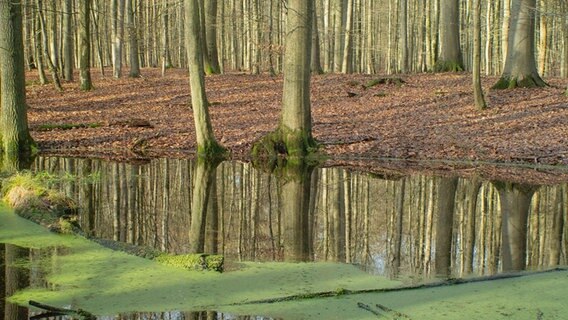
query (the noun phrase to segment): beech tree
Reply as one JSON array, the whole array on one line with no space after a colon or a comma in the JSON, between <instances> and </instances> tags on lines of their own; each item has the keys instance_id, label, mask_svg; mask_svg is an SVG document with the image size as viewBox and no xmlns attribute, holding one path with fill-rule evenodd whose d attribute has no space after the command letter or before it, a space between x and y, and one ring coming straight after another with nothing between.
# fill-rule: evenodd
<instances>
[{"instance_id":1,"label":"beech tree","mask_svg":"<svg viewBox=\"0 0 568 320\"><path fill-rule=\"evenodd\" d=\"M28 124L25 85L24 52L22 29L21 0L0 0L0 92L1 96L0 101L1 106L0 113L0 136L1 148L7 158L17 157L21 154L30 153L34 147L34 142L29 132Z\"/></svg>"},{"instance_id":2,"label":"beech tree","mask_svg":"<svg viewBox=\"0 0 568 320\"><path fill-rule=\"evenodd\" d=\"M198 0L185 0L186 43L187 47L189 68L191 95L191 102L194 118L195 125L198 155L207 157L224 154L226 151L216 140L214 135L208 110L208 103L205 90L204 68L202 44L201 39L201 25L199 17L199 5Z\"/></svg>"},{"instance_id":3,"label":"beech tree","mask_svg":"<svg viewBox=\"0 0 568 320\"><path fill-rule=\"evenodd\" d=\"M90 72L90 54L91 48L90 39L91 41L90 32L90 22L91 0L79 0L79 17L78 21L79 49L80 86L81 90L92 90L92 84Z\"/></svg>"},{"instance_id":4,"label":"beech tree","mask_svg":"<svg viewBox=\"0 0 568 320\"><path fill-rule=\"evenodd\" d=\"M481 4L481 0L474 0L474 33L473 37L474 41L473 50L473 77L472 75L473 85L474 101L475 105L479 110L483 110L487 107L482 88L480 75L481 71Z\"/></svg>"},{"instance_id":5,"label":"beech tree","mask_svg":"<svg viewBox=\"0 0 568 320\"><path fill-rule=\"evenodd\" d=\"M257 142L253 148L253 155L262 157L267 155L273 157L279 154L290 158L305 157L317 147L312 135L312 127L310 93L310 70L312 37L311 33L313 13L313 1L297 0L288 0L286 13L287 17L284 65L284 79L281 116L279 125L276 130Z\"/></svg>"},{"instance_id":6,"label":"beech tree","mask_svg":"<svg viewBox=\"0 0 568 320\"><path fill-rule=\"evenodd\" d=\"M451 71L452 72L460 71L464 70L460 45L460 32L459 9L459 0L440 0L440 42L439 55L435 65L435 70L439 72Z\"/></svg>"},{"instance_id":7,"label":"beech tree","mask_svg":"<svg viewBox=\"0 0 568 320\"><path fill-rule=\"evenodd\" d=\"M495 89L500 89L520 87L543 87L547 85L541 78L538 72L534 53L535 49L535 14L536 0L513 0L511 8L511 12L508 41L506 46L508 46L504 69L500 79L493 87Z\"/></svg>"}]
</instances>

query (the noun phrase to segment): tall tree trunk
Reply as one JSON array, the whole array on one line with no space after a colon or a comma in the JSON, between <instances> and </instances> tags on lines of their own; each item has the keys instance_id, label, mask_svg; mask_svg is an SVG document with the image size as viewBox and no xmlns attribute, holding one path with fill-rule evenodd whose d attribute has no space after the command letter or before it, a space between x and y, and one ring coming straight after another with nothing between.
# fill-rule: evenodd
<instances>
[{"instance_id":1,"label":"tall tree trunk","mask_svg":"<svg viewBox=\"0 0 568 320\"><path fill-rule=\"evenodd\" d=\"M223 148L216 141L212 127L208 109L208 104L205 89L203 54L201 38L201 25L199 17L199 5L198 0L185 0L186 46L187 44L188 60L190 77L191 99L196 133L197 151L199 155L210 156L225 152Z\"/></svg>"},{"instance_id":2,"label":"tall tree trunk","mask_svg":"<svg viewBox=\"0 0 568 320\"><path fill-rule=\"evenodd\" d=\"M474 18L473 53L473 86L474 104L478 110L482 110L488 108L485 100L481 82L481 0L474 0Z\"/></svg>"},{"instance_id":3,"label":"tall tree trunk","mask_svg":"<svg viewBox=\"0 0 568 320\"><path fill-rule=\"evenodd\" d=\"M125 7L126 20L125 22L128 33L129 47L129 64L130 66L129 77L134 78L140 77L140 63L139 59L138 38L137 33L138 35L137 26L135 23L135 19L134 6L136 0L126 0L126 9Z\"/></svg>"},{"instance_id":4,"label":"tall tree trunk","mask_svg":"<svg viewBox=\"0 0 568 320\"><path fill-rule=\"evenodd\" d=\"M41 32L42 46L41 44L44 61L46 61L49 71L50 71L55 88L59 91L62 91L63 89L61 85L58 72L49 52L50 49L48 36L46 22L43 12L43 8L44 8L42 0L37 0L36 4L37 4Z\"/></svg>"},{"instance_id":5,"label":"tall tree trunk","mask_svg":"<svg viewBox=\"0 0 568 320\"><path fill-rule=\"evenodd\" d=\"M341 72L346 74L352 72L352 45L353 39L352 35L353 23L353 0L347 0L346 23L345 30L344 45L343 50L342 67ZM317 30L313 31L317 33Z\"/></svg>"},{"instance_id":6,"label":"tall tree trunk","mask_svg":"<svg viewBox=\"0 0 568 320\"><path fill-rule=\"evenodd\" d=\"M125 5L125 0L112 0L111 4L112 34L112 49L113 71L113 78L120 78L122 71L122 59L124 27Z\"/></svg>"},{"instance_id":7,"label":"tall tree trunk","mask_svg":"<svg viewBox=\"0 0 568 320\"><path fill-rule=\"evenodd\" d=\"M437 275L447 276L451 274L451 265L453 225L455 200L458 178L435 178L437 190L436 197L437 220L436 221L436 239L435 262L435 270Z\"/></svg>"},{"instance_id":8,"label":"tall tree trunk","mask_svg":"<svg viewBox=\"0 0 568 320\"><path fill-rule=\"evenodd\" d=\"M407 72L409 59L408 54L408 15L407 0L400 0L400 13L399 11L400 17L399 21L400 39L400 43L399 70L400 72L405 73Z\"/></svg>"},{"instance_id":9,"label":"tall tree trunk","mask_svg":"<svg viewBox=\"0 0 568 320\"><path fill-rule=\"evenodd\" d=\"M311 32L313 13L313 1L295 0L288 0L284 66L284 80L281 117L279 126L275 132L269 134L254 145L252 155L273 157L280 154L290 157L303 157L314 150L315 144L312 135L312 126L310 92L310 69L312 36Z\"/></svg>"},{"instance_id":10,"label":"tall tree trunk","mask_svg":"<svg viewBox=\"0 0 568 320\"><path fill-rule=\"evenodd\" d=\"M320 52L320 48L318 28L317 19L317 11L315 8L316 4L314 2L314 7L312 21L312 41L311 64L311 69L312 73L317 74L322 74L323 70L321 65Z\"/></svg>"},{"instance_id":11,"label":"tall tree trunk","mask_svg":"<svg viewBox=\"0 0 568 320\"><path fill-rule=\"evenodd\" d=\"M168 0L162 2L162 10L161 14L162 28L161 54L162 62L162 76L165 76L166 69L171 68L172 66L170 53L169 32L169 21L170 17L169 15Z\"/></svg>"},{"instance_id":12,"label":"tall tree trunk","mask_svg":"<svg viewBox=\"0 0 568 320\"><path fill-rule=\"evenodd\" d=\"M65 81L73 81L74 60L73 51L73 44L74 40L73 33L72 15L73 7L72 8L73 0L64 0L63 23L63 35L62 39L63 55L63 73Z\"/></svg>"},{"instance_id":13,"label":"tall tree trunk","mask_svg":"<svg viewBox=\"0 0 568 320\"><path fill-rule=\"evenodd\" d=\"M438 60L436 61L435 70L439 72L447 72L445 71L455 72L463 70L463 64L460 43L459 0L441 0L440 5L440 23L439 27L440 37L440 44Z\"/></svg>"},{"instance_id":14,"label":"tall tree trunk","mask_svg":"<svg viewBox=\"0 0 568 320\"><path fill-rule=\"evenodd\" d=\"M507 55L504 70L499 81L492 87L495 89L500 89L520 87L542 87L547 86L538 73L534 54L535 48L535 12L536 0L513 0L511 10Z\"/></svg>"},{"instance_id":15,"label":"tall tree trunk","mask_svg":"<svg viewBox=\"0 0 568 320\"><path fill-rule=\"evenodd\" d=\"M0 147L3 151L7 159L16 158L21 154L31 152L35 144L29 133L28 125L25 84L24 51L22 33L21 1L3 0L0 3L0 106Z\"/></svg>"},{"instance_id":16,"label":"tall tree trunk","mask_svg":"<svg viewBox=\"0 0 568 320\"><path fill-rule=\"evenodd\" d=\"M91 0L79 0L79 19L78 23L79 27L79 48L80 56L79 60L80 66L80 86L81 90L92 90L92 84L90 72L90 24L90 20Z\"/></svg>"},{"instance_id":17,"label":"tall tree trunk","mask_svg":"<svg viewBox=\"0 0 568 320\"><path fill-rule=\"evenodd\" d=\"M343 29L344 31L343 25L344 5L344 0L332 0L333 3L332 8L333 13L334 33L334 49L333 54L334 58L333 59L333 72L340 72L342 69L342 61L343 56L342 52L343 48Z\"/></svg>"},{"instance_id":18,"label":"tall tree trunk","mask_svg":"<svg viewBox=\"0 0 568 320\"><path fill-rule=\"evenodd\" d=\"M216 74L220 73L221 71L219 60L219 51L217 45L217 20L218 0L205 0L205 28L207 51L209 57L209 61L211 69L211 73Z\"/></svg>"}]
</instances>

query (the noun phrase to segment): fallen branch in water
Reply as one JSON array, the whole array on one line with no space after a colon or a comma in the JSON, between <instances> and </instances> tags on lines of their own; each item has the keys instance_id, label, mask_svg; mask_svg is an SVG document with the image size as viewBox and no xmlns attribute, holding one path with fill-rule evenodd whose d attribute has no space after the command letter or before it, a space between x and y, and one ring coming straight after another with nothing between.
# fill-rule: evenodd
<instances>
[{"instance_id":1,"label":"fallen branch in water","mask_svg":"<svg viewBox=\"0 0 568 320\"><path fill-rule=\"evenodd\" d=\"M71 316L75 316L83 320L96 320L96 316L84 310L80 309L75 310L56 307L47 305L36 301L30 300L29 304L34 307L48 311L48 312L32 317L35 319L40 319L47 318L55 316L61 316L66 315Z\"/></svg>"},{"instance_id":2,"label":"fallen branch in water","mask_svg":"<svg viewBox=\"0 0 568 320\"><path fill-rule=\"evenodd\" d=\"M568 268L554 268L554 269L532 272L525 272L507 273L488 276L484 276L464 279L462 278L451 278L443 281L398 287L355 290L340 289L332 291L328 291L312 293L306 293L281 297L235 303L229 305L243 305L258 304L273 303L300 300L319 298L334 297L344 295L351 295L371 293L383 293L432 288L454 285L460 285L472 283L508 279L553 272L564 272L568 271ZM383 306L378 304L379 308Z\"/></svg>"}]
</instances>

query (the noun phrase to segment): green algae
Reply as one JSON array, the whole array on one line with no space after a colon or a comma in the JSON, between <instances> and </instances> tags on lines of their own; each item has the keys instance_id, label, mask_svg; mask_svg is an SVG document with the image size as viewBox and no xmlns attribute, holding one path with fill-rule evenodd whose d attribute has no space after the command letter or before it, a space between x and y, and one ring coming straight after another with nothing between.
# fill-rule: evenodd
<instances>
[{"instance_id":1,"label":"green algae","mask_svg":"<svg viewBox=\"0 0 568 320\"><path fill-rule=\"evenodd\" d=\"M165 265L178 267L189 270L203 270L216 271L220 272L223 271L224 259L222 255L194 254L174 255L164 254L155 258L155 262L156 261Z\"/></svg>"},{"instance_id":2,"label":"green algae","mask_svg":"<svg viewBox=\"0 0 568 320\"><path fill-rule=\"evenodd\" d=\"M252 312L288 319L377 319L377 315L361 307L361 305L368 306L386 319L537 319L540 313L542 319L565 319L568 309L565 300L567 293L568 271L559 271L499 280L472 283L456 286L444 286L433 288L404 291L360 294L268 304L256 304L225 307L223 311L238 314L246 314ZM388 308L393 312L384 312Z\"/></svg>"},{"instance_id":3,"label":"green algae","mask_svg":"<svg viewBox=\"0 0 568 320\"><path fill-rule=\"evenodd\" d=\"M353 266L335 263L243 263L238 271L224 273L192 272L107 249L80 237L53 234L34 224L18 217L3 208L0 212L0 242L11 243L24 247L42 244L66 247L65 254L53 258L51 263L56 265L46 277L49 288L32 288L21 291L9 299L13 302L26 305L28 300L35 300L53 306L65 306L72 302L74 309L80 308L99 315L105 315L131 311L152 312L175 310L216 310L222 306L268 298L275 298L298 294L342 289L355 290L398 286L399 282L369 275Z\"/></svg>"},{"instance_id":4,"label":"green algae","mask_svg":"<svg viewBox=\"0 0 568 320\"><path fill-rule=\"evenodd\" d=\"M35 224L18 217L4 207L0 207L0 242L26 247L41 247L65 246L66 250L58 250L59 255L48 258L52 267L47 274L48 288L28 288L11 297L10 301L21 304L33 299L54 306L70 306L101 315L135 311L141 312L214 310L236 314L260 314L288 319L376 319L378 314L385 319L404 318L396 315L404 315L411 319L539 319L563 319L568 312L563 299L568 295L568 271L551 272L507 279L401 291L353 294L353 291L398 287L401 283L369 275L350 265L331 263L265 263L243 262L239 270L225 273L191 272L102 247L81 237L54 234ZM269 299L279 301L272 303L253 303ZM330 296L320 296L320 292L332 292ZM298 299L286 301L292 295Z\"/></svg>"}]
</instances>

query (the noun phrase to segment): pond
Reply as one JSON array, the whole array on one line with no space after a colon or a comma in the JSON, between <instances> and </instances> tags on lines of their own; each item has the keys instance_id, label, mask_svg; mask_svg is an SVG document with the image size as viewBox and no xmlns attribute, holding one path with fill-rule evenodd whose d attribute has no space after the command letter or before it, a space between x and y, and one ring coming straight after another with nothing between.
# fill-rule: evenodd
<instances>
[{"instance_id":1,"label":"pond","mask_svg":"<svg viewBox=\"0 0 568 320\"><path fill-rule=\"evenodd\" d=\"M495 275L505 272L546 269L567 264L566 226L568 193L568 184L542 185L493 181L447 175L441 176L420 173L407 175L397 173L383 174L352 171L342 168L314 168L290 165L274 174L257 169L251 163L227 162L217 164L175 159L158 159L137 163L119 163L88 159L42 157L32 163L32 170L49 172L61 178L52 184L78 202L77 218L82 230L92 237L151 248L172 254L199 253L224 255L224 277L250 272L247 285L235 282L242 290L237 293L245 301L256 301L266 297L289 295L295 292L293 286L300 285L300 292L316 292L341 289L355 290L377 288L376 280L384 287L429 283L445 279ZM42 291L64 291L69 282L63 281L66 258L88 258L63 246L21 248L0 237L5 271L5 297L25 287L25 296L59 300ZM275 317L295 318L294 313L270 312L278 308L222 308L226 313L215 307L241 301L217 296L218 304L207 302L178 306L168 303L137 301L148 308L129 305L99 308L106 319L273 319L260 316L239 316L235 314L264 314ZM6 302L4 310L9 319L26 319L30 314L27 309ZM225 279L219 288L199 292L205 301L208 295L233 292ZM68 304L95 300L96 292ZM268 290L248 297L249 290ZM199 305L210 311L194 312ZM216 277L210 272L203 272L205 278ZM271 285L278 287L279 292L270 292ZM137 276L122 280L137 282ZM146 290L161 292L150 285ZM134 285L131 290L142 290Z\"/></svg>"}]
</instances>

